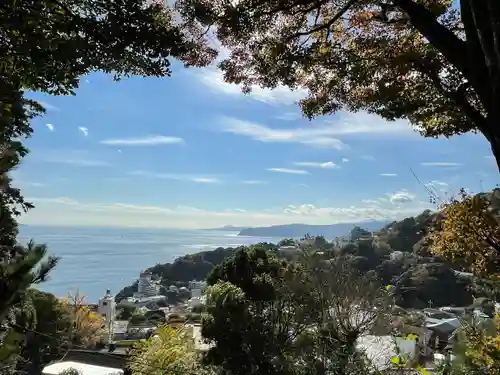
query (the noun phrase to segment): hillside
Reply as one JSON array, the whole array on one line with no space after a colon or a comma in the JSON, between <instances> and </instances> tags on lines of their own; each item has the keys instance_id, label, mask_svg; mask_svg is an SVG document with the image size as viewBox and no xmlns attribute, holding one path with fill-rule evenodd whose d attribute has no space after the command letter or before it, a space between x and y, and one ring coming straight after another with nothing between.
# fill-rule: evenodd
<instances>
[{"instance_id":1,"label":"hillside","mask_svg":"<svg viewBox=\"0 0 500 375\"><path fill-rule=\"evenodd\" d=\"M290 238L300 238L308 234L311 236L323 236L328 239L347 235L354 226L360 226L369 231L376 231L383 227L388 222L370 221L371 222L355 223L346 223L326 225L291 224L285 225L277 225L266 227L262 227L248 228L240 231L239 236L269 237Z\"/></svg>"},{"instance_id":2,"label":"hillside","mask_svg":"<svg viewBox=\"0 0 500 375\"><path fill-rule=\"evenodd\" d=\"M323 233L329 239L352 232L361 232L365 229L371 231L378 230L372 241L361 240L339 247L334 242L316 241L325 259L336 257L343 257L362 273L370 273L377 277L383 285L394 285L397 304L403 307L422 308L427 306L430 300L435 307L451 305L465 306L473 302L473 293L477 298L486 295L489 291L481 287L482 280L471 280L454 271L461 270L459 265L430 255L425 236L430 225L439 214L428 210L416 216L393 222L384 226L378 222L370 222L354 228L352 224L340 224L328 226L314 226L301 224L263 228L252 228L241 232L247 235L286 237L301 237L308 232L312 236ZM235 252L238 248L219 248L212 251L205 251L177 258L173 263L159 264L148 269L155 275L162 278L162 284L166 287L172 284L182 286L192 279L204 280L213 268ZM492 208L500 213L500 189L496 189L492 192L480 194L487 199L492 203ZM117 300L130 296L138 288L136 283L123 289L117 296ZM275 253L279 256L293 261L295 257L293 253ZM268 250L277 250L277 245L269 243L262 243Z\"/></svg>"}]
</instances>

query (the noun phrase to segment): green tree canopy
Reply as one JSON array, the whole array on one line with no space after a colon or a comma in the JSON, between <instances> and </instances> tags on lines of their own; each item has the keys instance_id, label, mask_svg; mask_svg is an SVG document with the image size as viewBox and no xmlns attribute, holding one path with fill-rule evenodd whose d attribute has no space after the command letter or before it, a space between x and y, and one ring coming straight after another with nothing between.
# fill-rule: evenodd
<instances>
[{"instance_id":1,"label":"green tree canopy","mask_svg":"<svg viewBox=\"0 0 500 375\"><path fill-rule=\"evenodd\" d=\"M361 335L369 332L384 315L386 308L386 293L369 279L361 277L347 267L345 262L327 262L306 253L300 264L281 263L271 255L252 248L245 248L238 252L221 267L225 272L214 272L207 296L207 314L203 320L202 333L204 338L214 344L204 359L210 364L220 366L229 374L278 374L282 375L303 373L312 374L336 373L362 374L365 369L355 348L356 339ZM237 270L247 270L240 274Z\"/></svg>"},{"instance_id":2,"label":"green tree canopy","mask_svg":"<svg viewBox=\"0 0 500 375\"><path fill-rule=\"evenodd\" d=\"M496 0L327 0L323 1L309 0L244 0L236 2L221 0L177 0L184 17L190 21L195 19L205 26L214 25L216 35L222 45L230 50L230 55L220 63L226 81L242 84L246 92L256 85L272 88L282 84L292 88L306 88L307 96L300 103L306 117L333 113L341 109L352 111L365 110L379 115L388 120L407 119L426 137L447 136L474 131L480 131L490 143L500 166L500 109L497 104L500 100L500 24L500 3Z\"/></svg>"}]
</instances>

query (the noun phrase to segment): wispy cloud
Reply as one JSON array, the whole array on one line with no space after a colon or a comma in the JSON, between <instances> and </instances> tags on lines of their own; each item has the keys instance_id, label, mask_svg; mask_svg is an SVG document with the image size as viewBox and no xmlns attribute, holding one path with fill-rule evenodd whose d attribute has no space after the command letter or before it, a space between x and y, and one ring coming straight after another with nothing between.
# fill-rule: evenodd
<instances>
[{"instance_id":1,"label":"wispy cloud","mask_svg":"<svg viewBox=\"0 0 500 375\"><path fill-rule=\"evenodd\" d=\"M151 136L142 137L136 138L111 139L101 141L101 143L106 145L127 146L151 146L171 144L177 144L184 143L184 140L182 138L167 136L153 135Z\"/></svg>"},{"instance_id":2,"label":"wispy cloud","mask_svg":"<svg viewBox=\"0 0 500 375\"><path fill-rule=\"evenodd\" d=\"M397 174L393 173L381 173L380 176L387 177L397 177Z\"/></svg>"},{"instance_id":3,"label":"wispy cloud","mask_svg":"<svg viewBox=\"0 0 500 375\"><path fill-rule=\"evenodd\" d=\"M60 108L47 102L38 100L36 101L43 106L47 111L60 112L61 110Z\"/></svg>"},{"instance_id":4,"label":"wispy cloud","mask_svg":"<svg viewBox=\"0 0 500 375\"><path fill-rule=\"evenodd\" d=\"M349 159L344 157L341 159L342 163L346 163L349 162Z\"/></svg>"},{"instance_id":5,"label":"wispy cloud","mask_svg":"<svg viewBox=\"0 0 500 375\"><path fill-rule=\"evenodd\" d=\"M64 149L51 149L47 150L36 150L27 156L36 162L56 164L64 164L79 167L109 167L110 163L104 160L99 159L94 155L86 150Z\"/></svg>"},{"instance_id":6,"label":"wispy cloud","mask_svg":"<svg viewBox=\"0 0 500 375\"><path fill-rule=\"evenodd\" d=\"M338 139L334 138L331 128L325 127L292 128L286 129L274 129L260 124L229 117L223 117L221 120L221 130L230 133L249 137L255 140L265 142L299 143L311 146L341 149L348 147L343 142Z\"/></svg>"},{"instance_id":7,"label":"wispy cloud","mask_svg":"<svg viewBox=\"0 0 500 375\"><path fill-rule=\"evenodd\" d=\"M46 125L47 129L51 132L53 132L55 129L54 125L50 123L47 123Z\"/></svg>"},{"instance_id":8,"label":"wispy cloud","mask_svg":"<svg viewBox=\"0 0 500 375\"><path fill-rule=\"evenodd\" d=\"M331 161L327 161L329 162L294 162L293 164L297 166L308 167L314 168L331 169L339 168L340 167Z\"/></svg>"},{"instance_id":9,"label":"wispy cloud","mask_svg":"<svg viewBox=\"0 0 500 375\"><path fill-rule=\"evenodd\" d=\"M280 104L283 105L290 105L294 104L299 100L307 96L307 91L301 89L293 91L283 86L278 86L275 90L264 89L257 86L253 87L251 93L244 95L240 87L237 85L224 82L222 73L219 70L211 68L207 68L196 73L196 77L205 85L210 89L219 93L238 98L245 98L245 96L254 100L274 105Z\"/></svg>"},{"instance_id":10,"label":"wispy cloud","mask_svg":"<svg viewBox=\"0 0 500 375\"><path fill-rule=\"evenodd\" d=\"M74 166L85 167L108 167L111 165L107 162L98 160L84 159L66 159L62 158L58 159L52 158L53 159L49 158L44 161L50 163L65 164Z\"/></svg>"},{"instance_id":11,"label":"wispy cloud","mask_svg":"<svg viewBox=\"0 0 500 375\"><path fill-rule=\"evenodd\" d=\"M373 156L369 155L361 155L360 158L364 160L371 161L375 161L375 158Z\"/></svg>"},{"instance_id":12,"label":"wispy cloud","mask_svg":"<svg viewBox=\"0 0 500 375\"><path fill-rule=\"evenodd\" d=\"M433 180L428 183L424 185L429 186L434 186L445 187L449 186L449 184L443 181L435 180Z\"/></svg>"},{"instance_id":13,"label":"wispy cloud","mask_svg":"<svg viewBox=\"0 0 500 375\"><path fill-rule=\"evenodd\" d=\"M264 184L268 183L266 181L258 180L246 180L242 181L243 184L254 185Z\"/></svg>"},{"instance_id":14,"label":"wispy cloud","mask_svg":"<svg viewBox=\"0 0 500 375\"><path fill-rule=\"evenodd\" d=\"M421 165L424 166L446 167L455 167L462 166L462 164L461 163L451 162L422 162Z\"/></svg>"},{"instance_id":15,"label":"wispy cloud","mask_svg":"<svg viewBox=\"0 0 500 375\"><path fill-rule=\"evenodd\" d=\"M298 120L302 118L301 114L297 112L287 112L283 113L274 117L276 119L284 121L291 121Z\"/></svg>"},{"instance_id":16,"label":"wispy cloud","mask_svg":"<svg viewBox=\"0 0 500 375\"><path fill-rule=\"evenodd\" d=\"M84 127L78 127L78 129L86 138L88 135L88 128Z\"/></svg>"},{"instance_id":17,"label":"wispy cloud","mask_svg":"<svg viewBox=\"0 0 500 375\"><path fill-rule=\"evenodd\" d=\"M222 183L222 180L217 177L212 176L200 175L182 174L160 173L146 171L142 171L133 171L129 172L130 175L146 177L158 179L163 179L183 181L188 181L198 183L209 184L213 184Z\"/></svg>"},{"instance_id":18,"label":"wispy cloud","mask_svg":"<svg viewBox=\"0 0 500 375\"><path fill-rule=\"evenodd\" d=\"M338 113L331 117L325 122L335 129L335 135L341 135L368 134L375 135L377 134L403 136L403 135L410 136L414 135L416 137L420 136L413 129L407 120L388 121L377 115L367 113L362 111L354 113L343 111L339 111Z\"/></svg>"},{"instance_id":19,"label":"wispy cloud","mask_svg":"<svg viewBox=\"0 0 500 375\"><path fill-rule=\"evenodd\" d=\"M394 199L399 202L392 203L385 197L379 204L365 203L354 206L318 206L311 204L292 204L282 207L265 208L254 210L247 207L229 208L217 210L209 210L197 207L176 206L168 207L119 202L83 202L67 197L59 197L27 197L28 201L35 202L38 208L21 217L22 223L52 225L77 225L106 226L110 225L124 227L142 226L149 228L211 228L231 223L238 226L260 226L278 224L290 224L298 221L311 224L356 223L368 220L395 220L414 215L432 206L418 201L412 202L406 200L404 205L399 203L400 199Z\"/></svg>"},{"instance_id":20,"label":"wispy cloud","mask_svg":"<svg viewBox=\"0 0 500 375\"><path fill-rule=\"evenodd\" d=\"M279 168L269 168L266 170L273 172L289 174L303 175L307 175L311 174L307 171L305 170L296 169L280 168Z\"/></svg>"}]
</instances>

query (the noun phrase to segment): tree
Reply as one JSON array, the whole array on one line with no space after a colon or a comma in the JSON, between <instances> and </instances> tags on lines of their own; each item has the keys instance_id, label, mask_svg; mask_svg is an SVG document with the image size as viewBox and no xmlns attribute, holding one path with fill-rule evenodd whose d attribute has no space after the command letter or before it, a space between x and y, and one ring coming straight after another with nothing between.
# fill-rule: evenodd
<instances>
[{"instance_id":1,"label":"tree","mask_svg":"<svg viewBox=\"0 0 500 375\"><path fill-rule=\"evenodd\" d=\"M500 55L496 52L500 49L500 3L495 0L460 0L458 10L453 0L303 0L259 1L247 0L237 2L196 0L179 0L185 18L190 21L195 20L206 26L214 25L216 35L222 45L230 50L230 55L220 63L226 81L243 85L243 91L248 92L254 84L271 88L281 84L293 88L305 88L309 95L300 102L304 114L308 117L333 113L341 109L352 111L365 110L379 115L388 120L407 119L426 137L448 136L474 131L482 133L490 143L498 164L500 165L500 110L496 104L499 100Z\"/></svg>"},{"instance_id":2,"label":"tree","mask_svg":"<svg viewBox=\"0 0 500 375\"><path fill-rule=\"evenodd\" d=\"M458 195L440 205L441 212L435 224L435 229L427 236L431 243L430 250L434 253L473 271L476 275L485 276L497 281L500 276L500 225L497 208L498 200L496 194L500 191L496 190L488 195L469 195L465 190L461 190Z\"/></svg>"},{"instance_id":3,"label":"tree","mask_svg":"<svg viewBox=\"0 0 500 375\"><path fill-rule=\"evenodd\" d=\"M281 375L303 373L318 374L363 373L365 369L355 348L355 343L359 335L367 333L385 313L385 292L369 280L361 277L348 269L345 263L327 262L306 253L300 264L278 262L273 255L261 253L258 262L254 262L254 249L240 249L248 256L237 253L223 265L224 272L215 272L207 293L207 316L203 318L202 333L204 338L214 344L205 357L208 363L222 367L229 374L277 374ZM279 266L277 273L270 264ZM241 274L235 270L248 270ZM351 283L344 283L347 278ZM239 279L232 276L240 275Z\"/></svg>"},{"instance_id":4,"label":"tree","mask_svg":"<svg viewBox=\"0 0 500 375\"><path fill-rule=\"evenodd\" d=\"M74 295L70 295L61 300L70 317L71 323L71 327L68 339L71 345L90 347L93 347L104 339L106 333L105 328L105 322L104 318L96 313L91 311L85 302L85 297L80 295L78 291Z\"/></svg>"},{"instance_id":5,"label":"tree","mask_svg":"<svg viewBox=\"0 0 500 375\"><path fill-rule=\"evenodd\" d=\"M27 322L23 321L23 316L19 316L16 321L20 328L18 333L22 333L24 337L24 344L21 348L21 361L18 362L17 371L23 373L30 375L40 374L44 366L53 360L60 359L65 350L69 347L69 335L72 328L71 316L65 305L53 295L49 293L42 292L36 289L29 289L27 298L34 307L34 315L31 322ZM32 329L23 332L22 327L28 326Z\"/></svg>"},{"instance_id":6,"label":"tree","mask_svg":"<svg viewBox=\"0 0 500 375\"><path fill-rule=\"evenodd\" d=\"M161 375L165 374L174 375L197 374L204 372L200 365L200 355L194 349L194 342L189 330L182 328L172 328L165 325L158 327L155 336L143 341L139 341L133 346L129 355L129 360L128 365L131 370L133 375Z\"/></svg>"},{"instance_id":7,"label":"tree","mask_svg":"<svg viewBox=\"0 0 500 375\"><path fill-rule=\"evenodd\" d=\"M71 94L77 87L81 76L94 71L114 73L116 78L136 74L146 76L167 76L171 74L169 57L180 58L186 65L201 66L209 63L216 53L200 36L203 30L193 25L178 25L174 13L157 1L127 0L86 0L82 1L66 0L30 0L26 1L6 0L0 8L0 53L2 57L0 68L0 258L0 346L14 323L14 307L25 290L36 281L42 281L57 262L52 257L35 272L36 267L45 255L46 249L34 245L24 248L16 244L17 226L16 219L20 212L34 207L23 199L19 189L12 187L8 172L15 168L28 151L20 142L31 135L30 119L44 112L43 106L25 98L23 90L40 91L52 94Z\"/></svg>"}]
</instances>

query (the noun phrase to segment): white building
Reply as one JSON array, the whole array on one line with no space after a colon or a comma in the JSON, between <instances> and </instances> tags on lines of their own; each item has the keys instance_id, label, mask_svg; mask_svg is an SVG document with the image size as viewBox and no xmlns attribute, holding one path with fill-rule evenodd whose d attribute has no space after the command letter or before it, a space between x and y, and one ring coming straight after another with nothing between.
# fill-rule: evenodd
<instances>
[{"instance_id":1,"label":"white building","mask_svg":"<svg viewBox=\"0 0 500 375\"><path fill-rule=\"evenodd\" d=\"M107 332L108 330L108 342L111 342L113 340L114 332L114 324L116 312L116 304L114 296L111 295L111 291L108 289L103 297L99 298L98 311L99 314L105 317Z\"/></svg>"},{"instance_id":2,"label":"white building","mask_svg":"<svg viewBox=\"0 0 500 375\"><path fill-rule=\"evenodd\" d=\"M202 295L202 290L200 289L191 289L191 298L200 298Z\"/></svg>"},{"instance_id":3,"label":"white building","mask_svg":"<svg viewBox=\"0 0 500 375\"><path fill-rule=\"evenodd\" d=\"M116 305L115 301L114 296L111 295L111 290L107 289L105 295L99 299L98 308L98 314L99 314L107 319L106 320L110 319L111 320L115 318L116 310Z\"/></svg>"},{"instance_id":4,"label":"white building","mask_svg":"<svg viewBox=\"0 0 500 375\"><path fill-rule=\"evenodd\" d=\"M150 271L142 271L140 275L138 282L138 288L137 293L134 293L134 297L140 298L141 297L150 297L158 295L160 291L160 285L152 280L152 275Z\"/></svg>"},{"instance_id":5,"label":"white building","mask_svg":"<svg viewBox=\"0 0 500 375\"><path fill-rule=\"evenodd\" d=\"M189 290L190 289L199 289L203 291L206 289L207 285L206 281L201 281L193 280L188 283Z\"/></svg>"}]
</instances>

